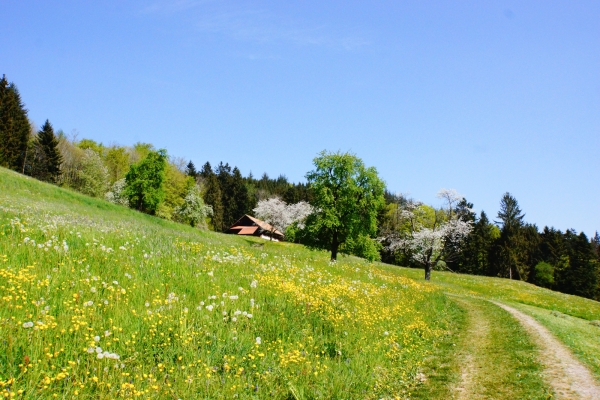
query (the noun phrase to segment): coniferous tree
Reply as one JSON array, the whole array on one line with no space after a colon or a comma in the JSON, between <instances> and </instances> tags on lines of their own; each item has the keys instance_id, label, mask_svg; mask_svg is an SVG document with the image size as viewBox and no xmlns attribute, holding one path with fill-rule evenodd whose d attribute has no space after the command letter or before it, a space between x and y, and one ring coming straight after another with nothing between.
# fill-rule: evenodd
<instances>
[{"instance_id":1,"label":"coniferous tree","mask_svg":"<svg viewBox=\"0 0 600 400\"><path fill-rule=\"evenodd\" d=\"M210 163L206 162L202 167L202 169L196 174L201 183L203 189L202 191L205 204L211 206L214 211L210 217L210 228L216 231L223 231L223 215L224 209L222 201L222 193L218 179L212 168Z\"/></svg>"},{"instance_id":2,"label":"coniferous tree","mask_svg":"<svg viewBox=\"0 0 600 400\"><path fill-rule=\"evenodd\" d=\"M214 175L211 164L208 162L206 162L203 166L199 173L199 176L205 179L209 177L210 175Z\"/></svg>"},{"instance_id":3,"label":"coniferous tree","mask_svg":"<svg viewBox=\"0 0 600 400\"><path fill-rule=\"evenodd\" d=\"M232 215L233 219L228 227L245 214L251 213L253 208L256 206L256 202L251 197L245 181L241 174L240 170L236 167L234 167L232 172L231 181L233 196Z\"/></svg>"},{"instance_id":4,"label":"coniferous tree","mask_svg":"<svg viewBox=\"0 0 600 400\"><path fill-rule=\"evenodd\" d=\"M485 212L483 211L473 225L473 229L465 241L456 261L450 267L457 272L480 275L485 275L488 270L488 261L490 248L496 239L500 236L500 232L498 228L490 222Z\"/></svg>"},{"instance_id":5,"label":"coniferous tree","mask_svg":"<svg viewBox=\"0 0 600 400\"><path fill-rule=\"evenodd\" d=\"M185 171L186 175L191 177L195 180L198 174L198 172L195 167L194 163L190 160L186 167Z\"/></svg>"},{"instance_id":6,"label":"coniferous tree","mask_svg":"<svg viewBox=\"0 0 600 400\"><path fill-rule=\"evenodd\" d=\"M223 213L222 194L220 189L219 182L215 174L210 174L203 182L204 190L203 197L206 204L212 207L213 211L211 218L212 230L219 231L223 230Z\"/></svg>"},{"instance_id":7,"label":"coniferous tree","mask_svg":"<svg viewBox=\"0 0 600 400\"><path fill-rule=\"evenodd\" d=\"M502 197L498 214L500 221L496 221L501 225L501 235L492 248L490 255L489 263L490 267L489 274L493 276L507 277L511 279L521 279L520 271L524 270L519 257L520 236L524 215L520 209L517 201L510 193L506 192Z\"/></svg>"},{"instance_id":8,"label":"coniferous tree","mask_svg":"<svg viewBox=\"0 0 600 400\"><path fill-rule=\"evenodd\" d=\"M35 156L32 161L31 175L40 180L57 183L61 172L60 168L62 161L62 157L58 148L59 143L57 138L54 133L52 126L47 119L40 131L39 130L34 144L35 152Z\"/></svg>"},{"instance_id":9,"label":"coniferous tree","mask_svg":"<svg viewBox=\"0 0 600 400\"><path fill-rule=\"evenodd\" d=\"M562 292L589 298L596 298L598 287L598 263L592 245L583 232L578 235L574 230L569 230L564 233L565 245L565 253L562 257L563 263L556 272L556 285L558 290Z\"/></svg>"},{"instance_id":10,"label":"coniferous tree","mask_svg":"<svg viewBox=\"0 0 600 400\"><path fill-rule=\"evenodd\" d=\"M14 83L9 84L4 75L0 82L0 165L23 173L25 166L25 160L31 128L27 115L27 111L22 101L18 90Z\"/></svg>"},{"instance_id":11,"label":"coniferous tree","mask_svg":"<svg viewBox=\"0 0 600 400\"><path fill-rule=\"evenodd\" d=\"M235 195L233 187L231 172L231 168L228 163L224 164L220 162L215 171L221 192L221 202L223 206L223 216L219 230L224 231L230 227L237 219L235 217L235 201L234 197Z\"/></svg>"}]
</instances>

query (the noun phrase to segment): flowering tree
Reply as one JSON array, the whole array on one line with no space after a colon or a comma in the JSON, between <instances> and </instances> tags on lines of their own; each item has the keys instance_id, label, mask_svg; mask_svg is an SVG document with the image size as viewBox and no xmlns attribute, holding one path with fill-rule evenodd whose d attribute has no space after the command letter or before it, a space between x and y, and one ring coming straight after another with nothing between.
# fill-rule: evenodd
<instances>
[{"instance_id":1,"label":"flowering tree","mask_svg":"<svg viewBox=\"0 0 600 400\"><path fill-rule=\"evenodd\" d=\"M184 199L183 204L176 209L175 212L182 220L189 222L192 227L196 227L200 222L201 226L207 217L213 214L213 210L211 206L204 203L198 185L193 185Z\"/></svg>"},{"instance_id":2,"label":"flowering tree","mask_svg":"<svg viewBox=\"0 0 600 400\"><path fill-rule=\"evenodd\" d=\"M301 225L305 218L313 212L312 207L307 203L303 201L293 204L288 204L276 197L259 201L256 208L253 209L256 217L270 224L273 228L271 235L272 238L275 229L285 233L287 227L296 222L300 223Z\"/></svg>"},{"instance_id":3,"label":"flowering tree","mask_svg":"<svg viewBox=\"0 0 600 400\"><path fill-rule=\"evenodd\" d=\"M424 267L426 280L430 280L431 272L441 261L446 261L460 250L460 243L465 239L472 229L471 222L461 219L461 215L455 211L455 207L464 198L454 190L441 189L436 196L442 199L447 203L439 210L433 210L419 202L409 200L400 213L400 218L404 220L406 229L398 233L393 234L381 239L388 243L387 248L391 251L402 250L409 254L412 259Z\"/></svg>"},{"instance_id":4,"label":"flowering tree","mask_svg":"<svg viewBox=\"0 0 600 400\"><path fill-rule=\"evenodd\" d=\"M85 149L81 158L77 177L79 177L75 184L75 189L85 194L95 197L100 197L105 194L109 185L109 172L98 153L91 149Z\"/></svg>"},{"instance_id":5,"label":"flowering tree","mask_svg":"<svg viewBox=\"0 0 600 400\"><path fill-rule=\"evenodd\" d=\"M129 202L128 198L124 195L124 191L126 184L125 178L118 180L112 185L110 192L109 190L105 195L105 199L110 202L115 204L122 205L127 207L129 206Z\"/></svg>"}]
</instances>

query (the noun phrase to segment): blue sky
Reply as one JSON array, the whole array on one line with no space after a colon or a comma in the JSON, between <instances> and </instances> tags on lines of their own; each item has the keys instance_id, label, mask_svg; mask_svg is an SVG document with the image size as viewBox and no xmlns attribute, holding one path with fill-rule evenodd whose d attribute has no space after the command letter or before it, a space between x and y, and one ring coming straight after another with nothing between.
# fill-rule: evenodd
<instances>
[{"instance_id":1,"label":"blue sky","mask_svg":"<svg viewBox=\"0 0 600 400\"><path fill-rule=\"evenodd\" d=\"M600 224L600 1L372 1L235 2L186 0L137 2L21 1L0 1L1 25L0 73L18 85L31 118L39 127L47 117L56 128L109 144L130 145L138 141L149 142L175 156L192 159L197 166L224 161L239 167L243 174L285 174L291 181L301 181L319 150L355 152L368 165L375 166L391 191L402 192L433 205L439 204L435 195L440 188L454 188L491 217L495 217L504 191L515 195L529 222L594 234Z\"/></svg>"}]
</instances>

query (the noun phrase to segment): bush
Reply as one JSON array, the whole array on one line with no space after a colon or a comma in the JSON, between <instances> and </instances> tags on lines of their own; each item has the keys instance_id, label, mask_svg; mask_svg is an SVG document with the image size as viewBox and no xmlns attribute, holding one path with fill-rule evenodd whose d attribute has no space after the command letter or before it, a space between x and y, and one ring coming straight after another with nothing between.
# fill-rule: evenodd
<instances>
[{"instance_id":1,"label":"bush","mask_svg":"<svg viewBox=\"0 0 600 400\"><path fill-rule=\"evenodd\" d=\"M535 267L535 283L539 286L543 287L550 288L554 285L554 267L546 262L539 262Z\"/></svg>"},{"instance_id":2,"label":"bush","mask_svg":"<svg viewBox=\"0 0 600 400\"><path fill-rule=\"evenodd\" d=\"M361 235L354 239L352 238L347 239L342 249L342 253L351 254L366 259L370 261L380 261L381 259L380 251L382 248L382 244L372 239L368 236Z\"/></svg>"}]
</instances>

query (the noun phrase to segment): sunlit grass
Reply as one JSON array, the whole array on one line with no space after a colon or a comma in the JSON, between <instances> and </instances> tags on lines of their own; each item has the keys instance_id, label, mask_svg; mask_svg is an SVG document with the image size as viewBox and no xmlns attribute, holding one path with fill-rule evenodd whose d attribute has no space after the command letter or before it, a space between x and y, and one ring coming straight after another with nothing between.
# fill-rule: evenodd
<instances>
[{"instance_id":1,"label":"sunlit grass","mask_svg":"<svg viewBox=\"0 0 600 400\"><path fill-rule=\"evenodd\" d=\"M130 397L183 398L407 398L420 381L417 377L425 359L443 342L451 321L443 311L455 307L437 288L399 276L394 270L345 256L337 264L330 264L326 253L308 250L299 246L198 231L17 176L0 169L0 338L0 396L42 398L63 397L104 398Z\"/></svg>"}]
</instances>

